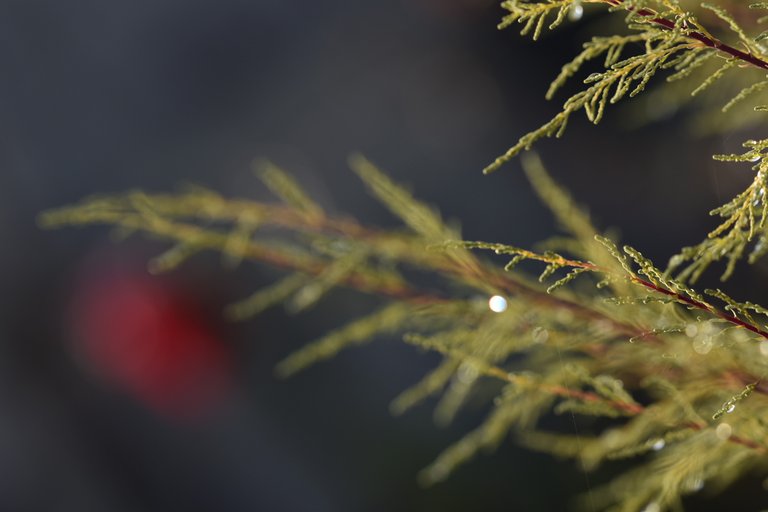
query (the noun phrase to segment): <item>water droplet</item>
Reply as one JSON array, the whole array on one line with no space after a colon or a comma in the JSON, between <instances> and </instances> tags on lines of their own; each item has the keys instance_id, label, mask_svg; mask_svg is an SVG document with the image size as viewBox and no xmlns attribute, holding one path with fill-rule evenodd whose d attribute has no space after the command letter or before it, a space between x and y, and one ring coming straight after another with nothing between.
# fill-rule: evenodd
<instances>
[{"instance_id":1,"label":"water droplet","mask_svg":"<svg viewBox=\"0 0 768 512\"><path fill-rule=\"evenodd\" d=\"M730 404L727 408L725 412L728 414L732 413L735 410L736 406L735 404Z\"/></svg>"},{"instance_id":2,"label":"water droplet","mask_svg":"<svg viewBox=\"0 0 768 512\"><path fill-rule=\"evenodd\" d=\"M583 15L583 7L580 2L575 2L571 7L569 11L568 17L570 21L577 21L581 19Z\"/></svg>"},{"instance_id":3,"label":"water droplet","mask_svg":"<svg viewBox=\"0 0 768 512\"><path fill-rule=\"evenodd\" d=\"M489 307L493 312L497 313L501 313L507 310L508 306L507 300L503 296L495 295L490 298L488 303Z\"/></svg>"},{"instance_id":4,"label":"water droplet","mask_svg":"<svg viewBox=\"0 0 768 512\"><path fill-rule=\"evenodd\" d=\"M732 432L732 427L727 423L722 423L717 426L715 433L717 438L723 440L727 440L731 436Z\"/></svg>"},{"instance_id":5,"label":"water droplet","mask_svg":"<svg viewBox=\"0 0 768 512\"><path fill-rule=\"evenodd\" d=\"M664 448L666 443L663 439L658 439L652 444L652 448L654 451L658 451Z\"/></svg>"}]
</instances>

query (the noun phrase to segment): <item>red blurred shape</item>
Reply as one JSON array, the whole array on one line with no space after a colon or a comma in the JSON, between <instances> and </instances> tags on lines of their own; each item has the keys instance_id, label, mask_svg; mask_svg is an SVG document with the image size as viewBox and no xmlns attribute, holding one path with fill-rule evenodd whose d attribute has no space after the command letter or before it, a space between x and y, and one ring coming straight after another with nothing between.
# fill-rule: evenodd
<instances>
[{"instance_id":1,"label":"red blurred shape","mask_svg":"<svg viewBox=\"0 0 768 512\"><path fill-rule=\"evenodd\" d=\"M205 319L200 305L186 298L172 285L139 271L111 268L87 273L79 283L72 310L75 335L75 349L92 371L105 383L120 389L160 414L178 419L196 419L210 411L230 389L231 354Z\"/></svg>"}]
</instances>

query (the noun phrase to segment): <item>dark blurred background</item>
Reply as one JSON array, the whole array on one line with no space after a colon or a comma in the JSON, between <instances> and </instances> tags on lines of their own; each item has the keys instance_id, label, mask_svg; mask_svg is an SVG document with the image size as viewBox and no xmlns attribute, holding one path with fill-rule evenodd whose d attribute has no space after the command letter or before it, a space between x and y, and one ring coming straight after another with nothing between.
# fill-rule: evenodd
<instances>
[{"instance_id":1,"label":"dark blurred background","mask_svg":"<svg viewBox=\"0 0 768 512\"><path fill-rule=\"evenodd\" d=\"M311 311L292 318L277 309L242 325L223 322L221 308L276 278L270 270L249 264L227 271L216 254L201 255L166 277L148 277L145 261L166 246L134 237L115 245L105 228L40 231L36 214L91 194L132 190L171 191L183 183L199 183L228 195L268 198L250 171L253 158L268 158L292 172L329 211L349 213L367 223L394 227L396 221L369 199L344 162L352 151L360 151L462 225L465 237L529 245L555 233L549 215L534 199L516 162L490 177L479 171L524 133L546 121L562 103L543 101L546 86L584 38L583 26L567 27L537 44L494 28L503 12L493 1L450 0L285 2L276 0L159 0L107 1L1 0L0 9L0 501L2 511L221 511L558 510L588 487L582 474L571 464L504 444L496 454L477 458L440 486L420 489L415 476L439 451L482 420L483 408L472 408L452 427L438 428L431 421L431 402L397 419L388 414L388 402L435 364L437 359L388 339L347 353L284 382L273 378L273 365L297 346L377 306L377 300L337 291ZM564 139L538 145L549 168L590 209L600 227L620 226L622 237L662 263L680 246L698 242L712 225L705 212L729 198L750 178L710 162L711 153L736 150L741 136L691 140L678 118L627 132L620 108L613 108L599 128L575 120ZM760 482L746 482L712 510L756 501ZM742 266L728 291L735 296L766 271Z\"/></svg>"}]
</instances>

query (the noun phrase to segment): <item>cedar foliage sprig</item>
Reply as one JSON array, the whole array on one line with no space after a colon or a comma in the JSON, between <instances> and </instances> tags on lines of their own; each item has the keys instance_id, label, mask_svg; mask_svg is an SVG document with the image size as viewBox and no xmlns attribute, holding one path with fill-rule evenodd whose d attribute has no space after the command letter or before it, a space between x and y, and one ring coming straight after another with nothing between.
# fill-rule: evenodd
<instances>
[{"instance_id":1,"label":"cedar foliage sprig","mask_svg":"<svg viewBox=\"0 0 768 512\"><path fill-rule=\"evenodd\" d=\"M421 203L360 156L350 161L371 192L405 223L407 231L387 231L366 227L351 219L328 215L286 174L270 164L259 176L283 202L271 203L227 199L199 187L173 196L131 192L123 196L91 198L75 206L44 213L40 219L45 226L107 224L171 241L174 247L149 266L154 271L167 271L198 250L215 250L239 260L253 260L284 269L288 276L227 310L235 320L281 304L293 311L310 307L336 286L385 297L388 302L379 309L324 336L287 357L276 369L279 376L289 376L346 349L385 335L401 333L408 344L443 355L442 363L392 402L392 411L399 415L436 394L435 420L447 424L483 388L492 383L498 391L484 423L447 449L419 475L426 484L441 481L479 452L496 446L511 434L528 446L579 459L588 470L617 458L635 458L629 474L641 484L637 493L625 495L618 491L627 476L619 475L615 485L596 491L599 502L630 508L639 501L671 506L693 489L735 478L759 465L764 458L768 422L753 421L768 413L767 391L759 382L766 369L759 355L768 335L762 330L767 310L750 303L741 303L716 290L707 296L668 276L632 247L620 248L598 232L569 195L547 175L538 158L527 158L525 167L531 183L567 231L572 254L533 251L504 244L462 241L433 208ZM539 419L546 414L605 417L612 426L581 437L541 428ZM414 267L437 274L454 293L416 289L402 277L401 269ZM537 264L542 271L537 281L507 263L511 260L520 265ZM506 310L494 313L485 302L491 294L505 298ZM667 468L662 461L684 456L685 466ZM480 257L479 249L506 258L497 262Z\"/></svg>"},{"instance_id":2,"label":"cedar foliage sprig","mask_svg":"<svg viewBox=\"0 0 768 512\"><path fill-rule=\"evenodd\" d=\"M726 270L720 279L725 280L731 276L739 259L743 256L749 244L754 242L748 258L749 263L753 263L768 252L768 200L767 196L768 182L768 156L765 152L768 147L768 140L749 140L743 144L749 150L743 154L715 155L716 160L731 162L757 162L751 167L755 172L755 177L749 187L729 202L711 211L711 215L715 215L725 219L719 226L709 233L707 239L695 246L683 248L680 253L670 260L669 271L675 271L682 263L691 262L679 275L680 278L696 281L711 264L723 258L727 260Z\"/></svg>"},{"instance_id":3,"label":"cedar foliage sprig","mask_svg":"<svg viewBox=\"0 0 768 512\"><path fill-rule=\"evenodd\" d=\"M443 481L466 461L511 436L531 448L578 460L586 471L622 458L628 462L611 482L591 492L590 507L613 510L679 510L683 497L706 488L718 490L752 470L768 475L768 387L764 383L768 345L768 308L734 299L721 289L697 290L691 284L714 262L727 259L726 278L752 242L751 262L768 252L768 230L765 173L768 168L768 141L748 141L746 154L718 156L720 160L754 163L755 180L747 190L711 213L724 219L702 244L684 249L664 271L631 246L620 246L593 225L587 213L549 176L535 154L524 154L523 165L534 191L551 210L565 232L540 252L501 243L467 241L431 207L419 201L360 155L349 162L370 192L403 222L404 230L384 230L366 226L351 218L329 214L285 172L265 161L259 165L258 176L280 201L275 203L226 198L207 189L193 188L174 194L130 193L86 199L80 204L44 213L39 220L46 226L106 224L126 233L138 232L169 242L172 247L149 263L150 272L168 272L201 251L219 251L228 267L252 260L285 273L277 282L228 307L224 313L233 320L243 320L274 306L296 313L311 308L339 287L382 297L380 307L288 355L275 369L283 378L378 337L402 336L405 343L442 355L441 364L392 401L391 412L401 415L430 397L437 397L435 421L449 424L470 400L482 400L493 390L485 421L442 453L419 476L425 484ZM600 122L608 105L640 94L663 72L673 88L685 83L697 99L727 83L738 90L722 107L727 116L754 100L757 113L766 111L764 32L753 37L720 6L703 6L723 30L703 25L683 3L671 0L512 0L501 3L508 13L499 26L518 25L535 39L561 24L581 5L606 7L624 19L628 32L592 38L555 79L546 96L551 98L590 61L601 58L604 70L586 77L585 88L567 100L560 115L527 135L488 168L493 170L543 137L560 136L572 114L582 110L591 122ZM411 268L435 275L440 283L425 289L407 280ZM583 417L602 418L581 435L572 433L573 421ZM572 416L558 425L543 416ZM768 10L765 2L750 7Z\"/></svg>"},{"instance_id":4,"label":"cedar foliage sprig","mask_svg":"<svg viewBox=\"0 0 768 512\"><path fill-rule=\"evenodd\" d=\"M494 171L542 138L562 136L572 114L582 110L590 121L596 124L601 121L608 105L641 93L658 73L667 71L667 82L691 82L689 96L694 97L721 83L748 81L721 107L724 114L752 98L759 102L752 107L757 113L768 110L760 93L768 88L765 72L768 68L768 57L762 43L768 35L768 30L752 36L721 5L701 4L702 13L710 12L720 22L721 28L734 43L730 44L712 34L691 11L684 9L679 2L668 0L592 0L586 4L602 4L614 11L625 11L628 33L593 38L574 59L564 66L547 91L546 98L551 100L567 81L576 75L587 62L602 58L604 71L591 74L582 81L587 87L566 100L560 113L539 128L522 136L516 144L484 169L487 174ZM749 151L739 155L714 155L717 161L754 162L755 179L748 188L728 203L709 213L726 219L698 245L685 248L671 260L667 271L671 272L688 263L677 278L695 282L712 263L725 259L727 263L722 279L729 278L750 244L749 262L754 262L768 251L768 228L765 221L768 204L765 194L765 151L768 140L744 142ZM546 0L536 1L510 0L501 3L508 12L499 26L505 28L515 24L523 24L522 35L528 34L535 25L534 39L539 37L547 18L557 13L549 28L554 29L564 21L566 12L582 1ZM755 3L748 7L757 10L768 8L767 3ZM755 82L751 72L762 71L761 78Z\"/></svg>"}]
</instances>

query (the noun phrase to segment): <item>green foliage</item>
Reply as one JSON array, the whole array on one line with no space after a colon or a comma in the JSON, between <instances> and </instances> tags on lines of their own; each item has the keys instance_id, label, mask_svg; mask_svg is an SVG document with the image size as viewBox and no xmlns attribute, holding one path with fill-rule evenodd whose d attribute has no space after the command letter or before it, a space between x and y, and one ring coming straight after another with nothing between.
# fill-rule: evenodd
<instances>
[{"instance_id":1,"label":"green foliage","mask_svg":"<svg viewBox=\"0 0 768 512\"><path fill-rule=\"evenodd\" d=\"M596 1L628 13L627 27L632 33L593 38L573 60L565 65L546 93L547 99L553 98L557 91L588 62L603 57L604 72L593 73L584 79L585 89L567 99L561 112L539 128L521 137L518 142L485 169L486 173L494 171L542 138L562 135L572 114L582 109L591 122L598 123L603 117L607 105L641 93L657 73L669 69L668 82L694 82L688 86L689 97L695 97L719 83L742 84L742 79L753 80L752 72L768 70L768 61L760 41L765 39L765 31L753 38L721 5L701 4L700 11L713 13L721 23L721 29L733 39L738 46L730 46L714 35L698 21L694 11L685 10L678 2L662 0L639 2L612 0ZM765 177L763 158L766 141L749 141L744 145L751 150L741 155L716 155L717 160L748 162L759 162L752 168L756 173L755 180L749 188L731 201L710 213L726 219L701 244L686 248L670 262L670 272L686 261L690 263L679 277L694 281L714 262L724 259L728 262L722 279L729 277L750 243L757 240L749 258L752 263L768 251L768 244L765 240ZM558 15L551 28L562 22L564 15L577 2L547 0L538 2L506 1L501 4L509 12L500 26L505 28L515 22L524 23L524 34L535 24L537 37L544 25L543 20L549 13L557 11ZM761 79L738 87L721 109L721 113L727 113L750 98L758 98L768 85L764 73ZM752 105L752 111L763 111L763 104ZM765 4L751 4L751 9L765 9ZM738 71L739 78L729 78ZM738 110L737 119L744 118ZM628 48L634 51L625 56Z\"/></svg>"},{"instance_id":2,"label":"green foliage","mask_svg":"<svg viewBox=\"0 0 768 512\"><path fill-rule=\"evenodd\" d=\"M104 223L170 240L177 254L210 249L290 270L286 278L227 309L237 320L281 303L294 312L312 305L333 287L343 286L389 298L382 308L327 334L289 356L277 366L277 375L289 376L350 347L398 332L408 344L443 355L441 364L391 403L392 412L400 415L432 395L442 395L434 411L437 423L449 423L467 402L486 395L489 383L497 391L484 422L448 449L419 475L426 485L444 480L466 461L513 435L528 446L579 459L589 470L617 458L637 460L628 473L595 494L599 503L632 511L653 501L669 507L692 489L737 477L760 462L768 429L768 405L759 382L767 369L759 354L768 337L755 317L768 311L752 303L740 303L718 290L708 290L709 298L664 273L632 247L619 248L590 224L589 218L547 173L537 157L526 160L526 171L538 194L545 200L566 231L571 255L552 251L541 253L503 244L439 239L458 235L444 224L436 210L419 202L360 156L351 160L370 191L408 226L408 231L386 232L323 213L285 174L260 175L284 203L264 203L226 198L198 189L172 196L130 193L124 196L93 198L75 206L45 213L40 220L47 226ZM540 417L551 415L610 418L610 427L575 436L565 433L572 421L564 421L563 431L541 430ZM400 267L432 272L449 282L456 293L449 297L417 291L401 277ZM544 268L538 283L516 269L503 269L509 258L519 263L529 261ZM627 494L615 492L629 479L643 484L639 491ZM160 256L165 265L150 264L156 271L180 264L184 258ZM491 294L503 297L505 309L491 309L486 301ZM285 233L284 243L264 236L277 230ZM476 250L505 258L497 262L480 257ZM650 402L638 400L638 394L653 397Z\"/></svg>"},{"instance_id":3,"label":"green foliage","mask_svg":"<svg viewBox=\"0 0 768 512\"><path fill-rule=\"evenodd\" d=\"M726 260L725 280L751 245L751 263L768 252L767 139L746 142L744 154L715 156L717 160L753 163L754 180L747 190L711 213L723 220L700 245L685 248L662 270L631 245L621 246L593 225L587 212L549 176L537 155L525 152L522 164L534 191L549 208L565 233L536 251L505 244L466 240L430 206L423 203L360 155L349 162L370 193L403 223L403 229L390 231L366 226L350 218L330 215L288 175L270 163L259 164L257 175L280 201L276 203L226 198L200 187L170 194L129 193L112 197L96 197L40 216L42 226L106 224L124 233L140 232L169 242L172 247L149 263L151 272L167 272L202 250L219 251L229 266L245 261L261 262L286 273L281 280L226 308L227 316L240 321L280 304L293 314L310 308L339 286L383 298L380 308L322 336L283 360L275 372L287 377L350 348L381 337L398 336L418 350L437 352L443 359L433 370L391 402L392 413L402 414L432 396L439 396L434 415L438 424L450 423L468 402L488 399L486 421L448 448L419 475L425 485L443 481L468 460L512 437L529 447L576 460L586 472L620 459L626 462L615 479L593 491L583 504L593 510L679 510L684 496L705 488L717 491L752 470L768 475L768 389L762 382L768 369L768 309L749 301L742 302L717 289L698 291L692 285L712 263ZM671 0L508 0L501 28L517 24L535 39L580 14L583 3L618 13L624 27L612 35L592 38L562 70L546 94L550 99L589 62L602 58L603 71L585 77L583 90L568 98L558 116L528 134L485 170L493 171L543 138L562 135L571 115L581 110L594 123L601 121L608 105L642 93L657 74L668 74L660 91L672 91L678 105L729 90L728 100L716 109L727 120L747 106L754 116L766 111L764 32L754 36L721 5L694 6ZM437 277L449 293L421 289L404 277L414 270ZM707 17L720 25L706 27L697 19ZM685 99L676 96L685 85Z\"/></svg>"},{"instance_id":4,"label":"green foliage","mask_svg":"<svg viewBox=\"0 0 768 512\"><path fill-rule=\"evenodd\" d=\"M716 160L731 162L757 162L752 168L756 174L750 186L728 203L711 211L711 215L715 215L725 219L717 228L710 232L706 240L695 246L683 248L680 253L671 259L669 269L673 271L684 262L692 262L680 274L681 278L689 278L693 281L697 280L710 264L723 258L727 259L727 267L722 277L723 281L732 275L736 264L752 241L756 242L748 257L751 264L768 252L768 228L766 224L768 213L768 201L766 197L768 162L768 156L764 153L768 146L768 140L755 141L751 140L743 144L749 150L743 154L723 155L715 155Z\"/></svg>"},{"instance_id":5,"label":"green foliage","mask_svg":"<svg viewBox=\"0 0 768 512\"><path fill-rule=\"evenodd\" d=\"M278 375L285 377L292 375L319 361L330 358L342 350L355 343L361 343L369 340L375 335L401 329L408 324L410 313L407 307L399 303L394 303L379 311L358 320L335 332L331 333L316 341L307 345L284 360L276 368Z\"/></svg>"}]
</instances>

